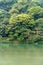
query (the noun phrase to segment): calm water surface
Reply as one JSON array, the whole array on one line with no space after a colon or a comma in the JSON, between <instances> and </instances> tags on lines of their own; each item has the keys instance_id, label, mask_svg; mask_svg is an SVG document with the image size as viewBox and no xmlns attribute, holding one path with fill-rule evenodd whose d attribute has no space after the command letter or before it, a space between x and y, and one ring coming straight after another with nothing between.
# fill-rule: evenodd
<instances>
[{"instance_id":1,"label":"calm water surface","mask_svg":"<svg viewBox=\"0 0 43 65\"><path fill-rule=\"evenodd\" d=\"M0 65L43 65L43 48L31 47L27 47L26 48L24 47L25 48L21 47L16 48L18 47L13 48L9 47L11 48L1 48L0 46Z\"/></svg>"}]
</instances>

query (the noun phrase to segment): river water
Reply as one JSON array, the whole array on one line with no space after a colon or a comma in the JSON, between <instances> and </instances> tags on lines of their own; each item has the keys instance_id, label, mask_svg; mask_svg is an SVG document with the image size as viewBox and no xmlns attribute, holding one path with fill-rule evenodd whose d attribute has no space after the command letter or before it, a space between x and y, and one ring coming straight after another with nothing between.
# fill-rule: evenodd
<instances>
[{"instance_id":1,"label":"river water","mask_svg":"<svg viewBox=\"0 0 43 65\"><path fill-rule=\"evenodd\" d=\"M33 47L17 47L13 48L15 47L11 48L13 47L8 48L4 47L6 48L2 47L4 48L0 47L0 65L43 65L43 48Z\"/></svg>"}]
</instances>

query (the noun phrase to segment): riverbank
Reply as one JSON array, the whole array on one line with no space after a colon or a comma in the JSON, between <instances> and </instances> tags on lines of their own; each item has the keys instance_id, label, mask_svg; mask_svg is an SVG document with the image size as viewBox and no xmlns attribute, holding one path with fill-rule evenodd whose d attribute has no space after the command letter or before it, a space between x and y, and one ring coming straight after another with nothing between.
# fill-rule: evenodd
<instances>
[{"instance_id":1,"label":"riverbank","mask_svg":"<svg viewBox=\"0 0 43 65\"><path fill-rule=\"evenodd\" d=\"M18 44L6 43L0 43L0 48L33 48L31 47L36 48L43 48L43 44Z\"/></svg>"}]
</instances>

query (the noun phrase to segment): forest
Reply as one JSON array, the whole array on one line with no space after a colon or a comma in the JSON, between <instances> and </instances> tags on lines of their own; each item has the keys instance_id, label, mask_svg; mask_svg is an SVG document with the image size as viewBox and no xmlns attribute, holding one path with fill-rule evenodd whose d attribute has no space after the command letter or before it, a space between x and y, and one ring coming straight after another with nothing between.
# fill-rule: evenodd
<instances>
[{"instance_id":1,"label":"forest","mask_svg":"<svg viewBox=\"0 0 43 65\"><path fill-rule=\"evenodd\" d=\"M0 42L12 42L20 44L18 43L22 44L20 43L25 44L23 43L28 44L36 44L34 43L39 44L41 44L39 43L43 44L43 0L0 0Z\"/></svg>"}]
</instances>

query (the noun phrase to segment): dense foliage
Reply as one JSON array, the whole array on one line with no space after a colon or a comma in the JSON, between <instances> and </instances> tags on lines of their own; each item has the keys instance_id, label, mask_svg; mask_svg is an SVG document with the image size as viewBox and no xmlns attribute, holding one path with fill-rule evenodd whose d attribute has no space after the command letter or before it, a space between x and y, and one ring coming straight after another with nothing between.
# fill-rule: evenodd
<instances>
[{"instance_id":1,"label":"dense foliage","mask_svg":"<svg viewBox=\"0 0 43 65\"><path fill-rule=\"evenodd\" d=\"M18 43L30 43L28 44L33 43L37 43L35 44L39 43L43 43L43 1L41 0L36 1L38 0L0 0L0 41L1 41L5 42L10 41Z\"/></svg>"}]
</instances>

